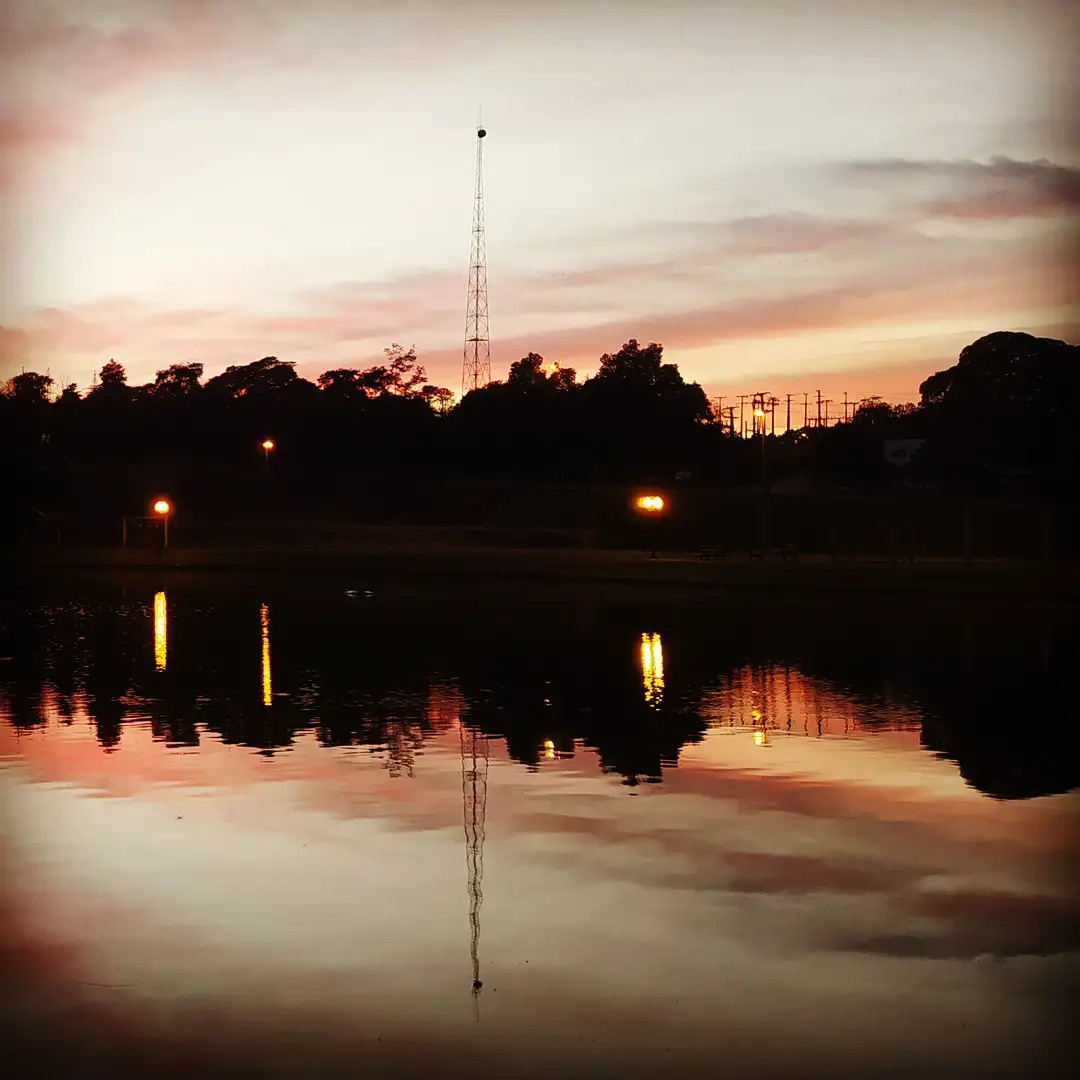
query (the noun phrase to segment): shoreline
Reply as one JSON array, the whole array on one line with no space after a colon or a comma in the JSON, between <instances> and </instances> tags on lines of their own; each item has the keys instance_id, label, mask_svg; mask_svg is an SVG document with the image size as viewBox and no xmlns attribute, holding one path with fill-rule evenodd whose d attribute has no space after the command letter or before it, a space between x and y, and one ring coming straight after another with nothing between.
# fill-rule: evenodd
<instances>
[{"instance_id":1,"label":"shoreline","mask_svg":"<svg viewBox=\"0 0 1080 1080\"><path fill-rule=\"evenodd\" d=\"M181 548L166 550L73 547L8 549L6 562L19 576L67 570L92 571L197 571L211 573L357 574L491 579L694 587L702 589L920 595L986 595L1060 599L1080 595L1080 564L1070 562L942 559L904 560L819 556L750 558L745 552L703 562L695 553L662 552L652 560L647 552L597 549L527 549L467 547L309 547Z\"/></svg>"}]
</instances>

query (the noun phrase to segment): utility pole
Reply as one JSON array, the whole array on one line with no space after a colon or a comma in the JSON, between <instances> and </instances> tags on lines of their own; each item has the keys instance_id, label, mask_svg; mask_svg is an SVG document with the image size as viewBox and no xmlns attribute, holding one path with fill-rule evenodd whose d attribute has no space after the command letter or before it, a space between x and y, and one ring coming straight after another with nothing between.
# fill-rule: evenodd
<instances>
[{"instance_id":1,"label":"utility pole","mask_svg":"<svg viewBox=\"0 0 1080 1080\"><path fill-rule=\"evenodd\" d=\"M717 398L717 416L720 423L723 424L723 406L724 396L722 395Z\"/></svg>"},{"instance_id":2,"label":"utility pole","mask_svg":"<svg viewBox=\"0 0 1080 1080\"><path fill-rule=\"evenodd\" d=\"M817 418L816 425L819 429L822 425L822 401L821 390L816 391L817 397Z\"/></svg>"},{"instance_id":3,"label":"utility pole","mask_svg":"<svg viewBox=\"0 0 1080 1080\"><path fill-rule=\"evenodd\" d=\"M791 404L792 394L788 393L786 396L786 419L785 434L791 430Z\"/></svg>"},{"instance_id":4,"label":"utility pole","mask_svg":"<svg viewBox=\"0 0 1080 1080\"><path fill-rule=\"evenodd\" d=\"M740 437L745 437L745 430L744 407L747 395L743 394L739 396L739 415Z\"/></svg>"},{"instance_id":5,"label":"utility pole","mask_svg":"<svg viewBox=\"0 0 1080 1080\"><path fill-rule=\"evenodd\" d=\"M808 411L808 400L809 396L808 393L804 392L804 413L803 428L804 430L809 426L808 423L809 416Z\"/></svg>"},{"instance_id":6,"label":"utility pole","mask_svg":"<svg viewBox=\"0 0 1080 1080\"><path fill-rule=\"evenodd\" d=\"M832 403L832 399L825 399L823 403L824 403L825 407L825 417L824 419L825 427L828 427L829 423L828 406Z\"/></svg>"},{"instance_id":7,"label":"utility pole","mask_svg":"<svg viewBox=\"0 0 1080 1080\"><path fill-rule=\"evenodd\" d=\"M776 416L776 408L779 403L779 399L775 396L770 396L769 401L769 409L771 421L770 434L775 436Z\"/></svg>"},{"instance_id":8,"label":"utility pole","mask_svg":"<svg viewBox=\"0 0 1080 1080\"><path fill-rule=\"evenodd\" d=\"M844 407L844 422L846 423L848 420L848 394L846 391L844 394L843 409Z\"/></svg>"},{"instance_id":9,"label":"utility pole","mask_svg":"<svg viewBox=\"0 0 1080 1080\"><path fill-rule=\"evenodd\" d=\"M729 406L728 412L729 414L729 429L731 436L735 436L735 410L734 406Z\"/></svg>"}]
</instances>

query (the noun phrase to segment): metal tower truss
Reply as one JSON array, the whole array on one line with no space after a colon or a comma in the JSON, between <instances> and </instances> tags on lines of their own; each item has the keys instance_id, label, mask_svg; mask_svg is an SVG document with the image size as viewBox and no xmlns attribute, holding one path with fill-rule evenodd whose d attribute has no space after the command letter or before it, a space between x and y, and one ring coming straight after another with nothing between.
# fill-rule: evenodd
<instances>
[{"instance_id":1,"label":"metal tower truss","mask_svg":"<svg viewBox=\"0 0 1080 1080\"><path fill-rule=\"evenodd\" d=\"M464 354L462 376L462 396L491 382L484 204L483 179L483 158L482 149L486 131L479 123L477 129L475 187Z\"/></svg>"}]
</instances>

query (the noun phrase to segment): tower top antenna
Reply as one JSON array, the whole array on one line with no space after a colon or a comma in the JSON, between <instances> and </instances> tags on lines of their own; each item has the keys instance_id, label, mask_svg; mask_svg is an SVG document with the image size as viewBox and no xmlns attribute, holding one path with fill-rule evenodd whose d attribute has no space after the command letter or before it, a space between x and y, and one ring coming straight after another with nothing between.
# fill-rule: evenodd
<instances>
[{"instance_id":1,"label":"tower top antenna","mask_svg":"<svg viewBox=\"0 0 1080 1080\"><path fill-rule=\"evenodd\" d=\"M483 125L482 120L482 106L478 106L477 121L477 136L481 139L486 136L486 130Z\"/></svg>"}]
</instances>

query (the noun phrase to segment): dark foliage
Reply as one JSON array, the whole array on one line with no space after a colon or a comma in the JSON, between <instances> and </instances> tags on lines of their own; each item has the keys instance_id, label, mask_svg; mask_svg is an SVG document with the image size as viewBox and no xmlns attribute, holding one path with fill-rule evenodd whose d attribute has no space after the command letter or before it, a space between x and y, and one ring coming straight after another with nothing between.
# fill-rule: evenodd
<instances>
[{"instance_id":1,"label":"dark foliage","mask_svg":"<svg viewBox=\"0 0 1080 1080\"><path fill-rule=\"evenodd\" d=\"M293 363L269 356L204 380L201 363L173 364L144 386L129 386L123 365L110 360L86 396L67 385L54 401L51 378L29 371L10 379L0 397L0 442L10 483L5 534L18 534L37 517L136 514L156 492L167 492L197 518L240 517L271 505L276 515L352 514L367 487L381 484L404 500L451 483L670 484L678 474L711 485L751 488L801 474L865 493L886 494L901 488L983 497L1016 493L1063 499L1079 462L1070 420L1078 399L1078 346L1022 334L996 332L965 347L956 365L925 380L920 406L894 407L875 398L862 403L849 423L750 440L736 439L714 416L701 385L685 382L675 365L663 362L661 345L630 342L601 358L597 375L579 382L575 372L532 353L511 365L508 378L472 392L454 406L450 390L430 384L414 350L392 345L380 366L330 369L313 382L298 376ZM882 446L890 439L923 440L911 466L898 469L886 461ZM269 457L259 447L268 437L276 444Z\"/></svg>"}]
</instances>

